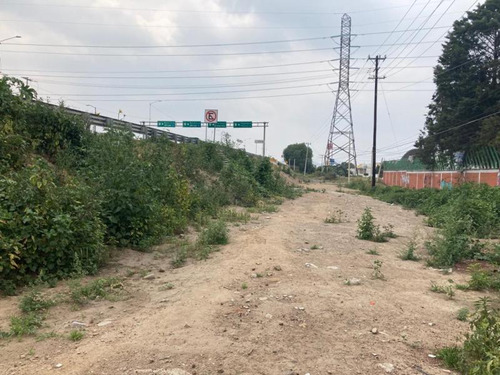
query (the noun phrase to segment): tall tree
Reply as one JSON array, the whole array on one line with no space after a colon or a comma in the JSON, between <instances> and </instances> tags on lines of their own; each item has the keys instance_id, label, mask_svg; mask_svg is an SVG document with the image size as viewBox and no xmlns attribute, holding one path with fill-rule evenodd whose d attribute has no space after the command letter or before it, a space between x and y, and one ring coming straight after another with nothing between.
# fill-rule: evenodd
<instances>
[{"instance_id":1,"label":"tall tree","mask_svg":"<svg viewBox=\"0 0 500 375\"><path fill-rule=\"evenodd\" d=\"M312 162L313 153L311 148L304 143L294 144L287 146L283 152L283 156L285 160L289 166L293 166L295 160L295 165L298 171L304 171L305 162L307 157L307 173L312 172L314 169Z\"/></svg>"},{"instance_id":2,"label":"tall tree","mask_svg":"<svg viewBox=\"0 0 500 375\"><path fill-rule=\"evenodd\" d=\"M443 52L434 71L434 78L437 88L430 105L424 129L416 144L419 150L418 156L427 164L432 166L440 157L451 158L456 151L468 151L479 145L491 145L499 147L500 131L500 116L494 116L482 121L473 122L467 125L463 124L494 113L500 110L500 0L488 0L454 24L453 29L447 36L447 41L443 46Z\"/></svg>"}]
</instances>

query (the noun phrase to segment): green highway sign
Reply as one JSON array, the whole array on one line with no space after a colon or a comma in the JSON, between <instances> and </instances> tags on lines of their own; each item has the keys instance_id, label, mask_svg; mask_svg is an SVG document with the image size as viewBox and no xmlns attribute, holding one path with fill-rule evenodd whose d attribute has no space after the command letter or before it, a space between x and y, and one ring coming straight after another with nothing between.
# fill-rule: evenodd
<instances>
[{"instance_id":1,"label":"green highway sign","mask_svg":"<svg viewBox=\"0 0 500 375\"><path fill-rule=\"evenodd\" d=\"M176 126L176 122L174 121L157 121L157 126L160 127L166 127L175 128Z\"/></svg>"},{"instance_id":2,"label":"green highway sign","mask_svg":"<svg viewBox=\"0 0 500 375\"><path fill-rule=\"evenodd\" d=\"M183 127L186 128L201 128L201 122L199 121L183 121Z\"/></svg>"},{"instance_id":3,"label":"green highway sign","mask_svg":"<svg viewBox=\"0 0 500 375\"><path fill-rule=\"evenodd\" d=\"M225 121L219 121L215 123L208 123L208 128L227 128L227 122Z\"/></svg>"},{"instance_id":4,"label":"green highway sign","mask_svg":"<svg viewBox=\"0 0 500 375\"><path fill-rule=\"evenodd\" d=\"M233 122L233 127L236 128L252 128L252 124L253 125L251 121L235 121L237 122Z\"/></svg>"}]
</instances>

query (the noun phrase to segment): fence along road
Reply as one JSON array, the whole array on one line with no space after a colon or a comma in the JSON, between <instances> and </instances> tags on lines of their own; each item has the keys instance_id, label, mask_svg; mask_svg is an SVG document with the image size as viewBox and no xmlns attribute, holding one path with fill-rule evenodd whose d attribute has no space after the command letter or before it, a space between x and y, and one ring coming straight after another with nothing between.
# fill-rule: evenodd
<instances>
[{"instance_id":1,"label":"fence along road","mask_svg":"<svg viewBox=\"0 0 500 375\"><path fill-rule=\"evenodd\" d=\"M195 137L188 137L177 134L158 128L154 128L144 125L116 119L100 115L92 114L84 111L63 107L64 111L69 114L82 117L88 123L90 127L107 129L116 128L127 129L138 135L141 135L146 138L150 137L163 136L176 143L190 143L197 144L201 142L199 138ZM47 104L55 109L61 107L57 105Z\"/></svg>"}]
</instances>

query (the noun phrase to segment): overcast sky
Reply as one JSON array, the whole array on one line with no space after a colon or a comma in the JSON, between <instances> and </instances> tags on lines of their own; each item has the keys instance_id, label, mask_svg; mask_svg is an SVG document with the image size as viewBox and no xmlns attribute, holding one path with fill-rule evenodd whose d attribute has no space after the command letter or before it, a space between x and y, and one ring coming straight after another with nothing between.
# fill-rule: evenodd
<instances>
[{"instance_id":1,"label":"overcast sky","mask_svg":"<svg viewBox=\"0 0 500 375\"><path fill-rule=\"evenodd\" d=\"M0 0L0 40L16 35L23 37L1 43L0 52L2 73L31 79L40 96L55 103L62 99L69 107L92 111L91 104L103 115L116 117L120 109L133 122L148 121L150 102L162 100L152 105L152 120L202 120L206 108L218 108L220 121L268 121L267 154L279 158L287 144L311 142L317 165L325 151L335 99L338 62L338 50L341 16L345 12L352 16L351 86L352 106L358 163L370 161L373 118L373 81L369 80L374 63L365 61L369 55L387 55L387 60L382 63L381 75L387 77L380 84L378 159L396 159L409 149L423 127L427 107L433 94L432 68L441 52L441 45L450 26L478 1L471 0L195 0ZM262 129L235 129L229 131L233 138L242 140L248 151L256 152L255 140L262 139ZM175 132L205 139L205 129L179 129ZM242 43L281 41L277 43Z\"/></svg>"}]
</instances>

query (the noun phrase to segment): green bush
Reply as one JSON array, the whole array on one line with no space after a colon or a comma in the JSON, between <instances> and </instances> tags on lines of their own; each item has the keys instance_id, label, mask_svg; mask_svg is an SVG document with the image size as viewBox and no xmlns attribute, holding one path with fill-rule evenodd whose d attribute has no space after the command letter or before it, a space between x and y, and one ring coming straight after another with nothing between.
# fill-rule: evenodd
<instances>
[{"instance_id":1,"label":"green bush","mask_svg":"<svg viewBox=\"0 0 500 375\"><path fill-rule=\"evenodd\" d=\"M76 272L94 273L101 261L105 252L103 244L104 227L99 217L99 204L90 188L80 181L60 174L43 159L35 159L34 163L21 170L0 176L0 289L9 289L9 282L22 283L34 278L44 278L53 275L64 277Z\"/></svg>"},{"instance_id":2,"label":"green bush","mask_svg":"<svg viewBox=\"0 0 500 375\"><path fill-rule=\"evenodd\" d=\"M209 224L209 225L202 233L198 241L200 244L207 245L223 245L227 244L229 240L228 235L228 230L225 222L221 221L215 221Z\"/></svg>"},{"instance_id":3,"label":"green bush","mask_svg":"<svg viewBox=\"0 0 500 375\"><path fill-rule=\"evenodd\" d=\"M27 313L38 312L46 310L55 304L55 302L51 300L44 299L40 292L36 290L32 290L32 291L23 297L20 302L19 307L22 312Z\"/></svg>"},{"instance_id":4,"label":"green bush","mask_svg":"<svg viewBox=\"0 0 500 375\"><path fill-rule=\"evenodd\" d=\"M17 286L35 279L52 282L60 278L94 273L105 257L107 246L130 247L143 250L161 242L165 237L182 233L190 223L203 225L210 217L216 218L220 209L232 203L248 207L257 205L259 201L284 197L293 198L299 196L302 190L287 184L267 158L252 157L241 150L231 148L236 145L227 138L225 144L177 144L161 136L145 140L136 138L133 133L122 128L96 134L90 132L84 118L67 114L62 106L53 107L36 100L36 92L17 79L4 77L0 82L0 292L14 294ZM215 244L227 241L227 231L219 224L214 224L218 229L209 228L202 235L205 254ZM182 252L175 262L182 265L189 252Z\"/></svg>"},{"instance_id":5,"label":"green bush","mask_svg":"<svg viewBox=\"0 0 500 375\"><path fill-rule=\"evenodd\" d=\"M374 223L374 217L372 213L371 208L366 207L361 217L357 222L358 223L357 234L357 238L364 240L371 240L375 237L376 233L376 227Z\"/></svg>"},{"instance_id":6,"label":"green bush","mask_svg":"<svg viewBox=\"0 0 500 375\"><path fill-rule=\"evenodd\" d=\"M500 373L500 315L498 311L492 308L489 300L486 296L476 303L476 311L470 324L471 331L466 334L464 343L462 347L450 347L439 350L438 354L438 358L442 359L447 367L465 374L495 375Z\"/></svg>"},{"instance_id":7,"label":"green bush","mask_svg":"<svg viewBox=\"0 0 500 375\"><path fill-rule=\"evenodd\" d=\"M429 265L440 267L450 267L465 259L472 259L476 254L480 253L481 247L478 243L473 241L468 234L470 232L471 220L459 219L449 217L444 225L438 231L432 241L426 243L427 249L431 257L428 261Z\"/></svg>"},{"instance_id":8,"label":"green bush","mask_svg":"<svg viewBox=\"0 0 500 375\"><path fill-rule=\"evenodd\" d=\"M399 187L390 187L379 184L372 190L367 180L355 179L350 183L349 188L356 189L364 194L372 196L388 203L400 204L406 208L415 209L418 213L428 216L428 222L431 226L442 227L446 224L447 218L452 217L456 219L470 221L466 234L483 238L499 236L500 232L500 189L483 184L477 184L469 183L456 186L452 189L438 190L429 188L416 190Z\"/></svg>"}]
</instances>

